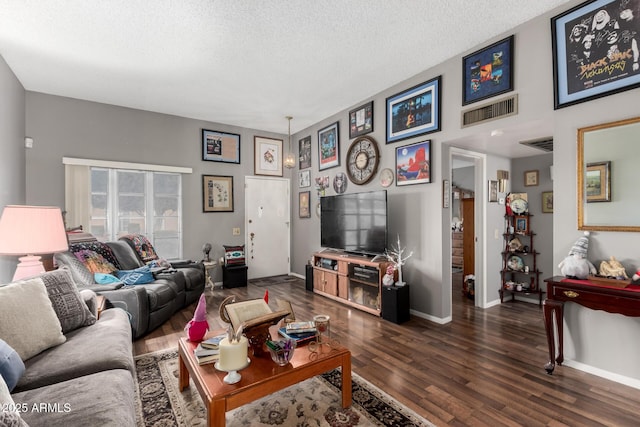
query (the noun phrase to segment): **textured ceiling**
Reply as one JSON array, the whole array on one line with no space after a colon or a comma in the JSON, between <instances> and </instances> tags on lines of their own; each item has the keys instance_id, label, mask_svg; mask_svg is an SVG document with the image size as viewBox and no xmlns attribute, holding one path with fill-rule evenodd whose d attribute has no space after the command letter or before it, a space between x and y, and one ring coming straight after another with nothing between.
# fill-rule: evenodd
<instances>
[{"instance_id":1,"label":"textured ceiling","mask_svg":"<svg viewBox=\"0 0 640 427\"><path fill-rule=\"evenodd\" d=\"M27 90L158 112L286 134L288 114L294 117L291 124L294 133L346 108L350 108L384 89L472 48L501 33L562 4L568 0L447 0L316 0L312 1L290 0L253 1L223 0L0 0L0 53Z\"/></svg>"}]
</instances>

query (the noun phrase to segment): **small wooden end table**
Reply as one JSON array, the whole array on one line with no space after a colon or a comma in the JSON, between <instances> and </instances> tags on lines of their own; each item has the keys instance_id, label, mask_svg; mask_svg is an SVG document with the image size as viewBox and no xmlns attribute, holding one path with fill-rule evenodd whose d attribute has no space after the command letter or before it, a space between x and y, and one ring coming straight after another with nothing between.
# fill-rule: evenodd
<instances>
[{"instance_id":1,"label":"small wooden end table","mask_svg":"<svg viewBox=\"0 0 640 427\"><path fill-rule=\"evenodd\" d=\"M350 406L352 401L351 376L351 354L347 348L340 346L331 347L321 346L322 351L315 353L311 352L306 344L297 347L290 363L284 367L280 367L272 361L268 352L260 357L250 356L250 365L239 372L242 378L237 384L227 384L222 381L227 373L216 370L213 364L199 365L193 352L198 343L191 342L185 337L181 337L178 342L179 364L179 390L184 390L189 384L189 379L192 379L207 409L208 426L224 427L226 423L226 412L300 382L341 366L342 376L342 405L345 409ZM274 340L279 338L275 326L271 332ZM207 336L217 336L225 331L215 331Z\"/></svg>"}]
</instances>

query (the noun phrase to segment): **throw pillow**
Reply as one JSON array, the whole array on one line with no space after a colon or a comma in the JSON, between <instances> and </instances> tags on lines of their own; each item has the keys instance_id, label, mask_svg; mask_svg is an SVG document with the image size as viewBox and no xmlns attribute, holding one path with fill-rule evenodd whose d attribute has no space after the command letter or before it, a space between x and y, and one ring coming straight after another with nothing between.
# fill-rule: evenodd
<instances>
[{"instance_id":1,"label":"throw pillow","mask_svg":"<svg viewBox=\"0 0 640 427\"><path fill-rule=\"evenodd\" d=\"M20 416L19 409L25 410L24 404L16 405L7 386L2 378L0 376L0 426L7 427L29 427Z\"/></svg>"},{"instance_id":2,"label":"throw pillow","mask_svg":"<svg viewBox=\"0 0 640 427\"><path fill-rule=\"evenodd\" d=\"M148 266L144 266L134 270L124 270L116 272L116 276L124 283L128 285L132 285L147 284L153 282L155 279L152 272Z\"/></svg>"},{"instance_id":3,"label":"throw pillow","mask_svg":"<svg viewBox=\"0 0 640 427\"><path fill-rule=\"evenodd\" d=\"M96 322L96 318L89 310L86 304L82 298L72 277L70 272L64 268L45 273L40 276L46 286L49 297L61 325L63 334L65 334L80 327L92 325Z\"/></svg>"},{"instance_id":4,"label":"throw pillow","mask_svg":"<svg viewBox=\"0 0 640 427\"><path fill-rule=\"evenodd\" d=\"M18 353L3 340L0 338L0 375L4 380L9 390L11 392L18 382L25 370L25 366Z\"/></svg>"},{"instance_id":5,"label":"throw pillow","mask_svg":"<svg viewBox=\"0 0 640 427\"><path fill-rule=\"evenodd\" d=\"M93 273L101 273L110 274L117 270L114 264L110 263L107 259L100 254L96 252L82 249L73 254Z\"/></svg>"},{"instance_id":6,"label":"throw pillow","mask_svg":"<svg viewBox=\"0 0 640 427\"><path fill-rule=\"evenodd\" d=\"M73 253L83 250L88 250L97 253L101 255L110 263L114 265L116 269L120 268L117 258L114 253L112 249L105 243L97 241L92 241L90 242L85 242L73 243L69 245L69 251Z\"/></svg>"},{"instance_id":7,"label":"throw pillow","mask_svg":"<svg viewBox=\"0 0 640 427\"><path fill-rule=\"evenodd\" d=\"M51 347L61 344L66 341L66 337L62 334L62 328L48 295L42 278L36 277L27 280L15 282L0 287L0 336L12 347L17 351L23 361L28 359Z\"/></svg>"},{"instance_id":8,"label":"throw pillow","mask_svg":"<svg viewBox=\"0 0 640 427\"><path fill-rule=\"evenodd\" d=\"M244 245L236 246L231 246L223 245L225 250L225 265L245 265L245 254L244 250L245 246Z\"/></svg>"},{"instance_id":9,"label":"throw pillow","mask_svg":"<svg viewBox=\"0 0 640 427\"><path fill-rule=\"evenodd\" d=\"M156 260L159 258L153 246L147 237L141 234L131 234L120 237L120 240L126 241L135 251L143 263L147 263L151 261Z\"/></svg>"}]
</instances>

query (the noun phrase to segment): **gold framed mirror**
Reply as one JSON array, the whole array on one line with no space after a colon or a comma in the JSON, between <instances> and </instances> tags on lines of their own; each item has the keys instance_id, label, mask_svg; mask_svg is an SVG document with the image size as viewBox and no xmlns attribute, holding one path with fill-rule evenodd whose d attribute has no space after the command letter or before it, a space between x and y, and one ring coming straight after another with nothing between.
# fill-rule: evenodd
<instances>
[{"instance_id":1,"label":"gold framed mirror","mask_svg":"<svg viewBox=\"0 0 640 427\"><path fill-rule=\"evenodd\" d=\"M578 230L640 232L640 215L638 215L638 174L640 154L640 117L577 129L578 130L577 187L578 193Z\"/></svg>"}]
</instances>

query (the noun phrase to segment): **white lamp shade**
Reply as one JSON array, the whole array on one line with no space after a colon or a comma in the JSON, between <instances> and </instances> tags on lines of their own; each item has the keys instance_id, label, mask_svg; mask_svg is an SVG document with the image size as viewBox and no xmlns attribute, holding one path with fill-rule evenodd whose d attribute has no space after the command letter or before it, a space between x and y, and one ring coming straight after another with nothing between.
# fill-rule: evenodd
<instances>
[{"instance_id":1,"label":"white lamp shade","mask_svg":"<svg viewBox=\"0 0 640 427\"><path fill-rule=\"evenodd\" d=\"M0 254L9 255L31 255L48 254L65 251L69 248L61 210L57 207L9 205L4 208L0 222Z\"/></svg>"}]
</instances>

